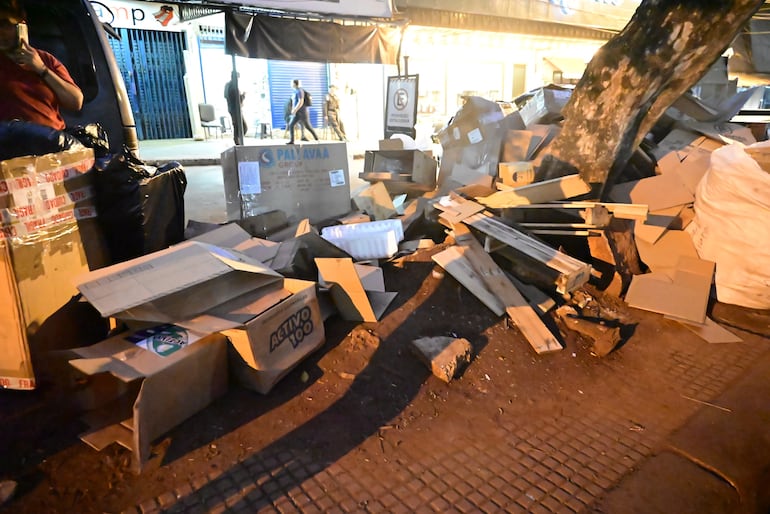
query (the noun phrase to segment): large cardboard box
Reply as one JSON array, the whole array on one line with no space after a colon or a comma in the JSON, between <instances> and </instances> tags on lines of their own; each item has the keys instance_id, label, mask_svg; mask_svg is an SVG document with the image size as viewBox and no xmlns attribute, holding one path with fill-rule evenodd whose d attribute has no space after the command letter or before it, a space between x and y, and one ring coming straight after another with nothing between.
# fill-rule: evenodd
<instances>
[{"instance_id":1,"label":"large cardboard box","mask_svg":"<svg viewBox=\"0 0 770 514\"><path fill-rule=\"evenodd\" d=\"M437 161L427 154L419 150L402 150L393 150L366 151L363 171L358 177L371 182L383 182L390 194L399 194L414 191L425 192L435 190L437 175Z\"/></svg>"},{"instance_id":2,"label":"large cardboard box","mask_svg":"<svg viewBox=\"0 0 770 514\"><path fill-rule=\"evenodd\" d=\"M226 392L228 383L227 352L227 339L221 333L202 336L179 327L163 326L118 335L91 346L74 349L67 352L75 377L79 374L80 381L89 383L94 390L89 396L97 402L84 418L90 427L80 438L98 451L116 442L132 452L132 469L139 473L149 458L152 441L202 409Z\"/></svg>"},{"instance_id":3,"label":"large cardboard box","mask_svg":"<svg viewBox=\"0 0 770 514\"><path fill-rule=\"evenodd\" d=\"M94 157L91 148L75 151L18 158L0 162L0 300L3 306L0 313L0 388L33 389L36 383L31 360L35 351L31 344L44 322L78 294L71 279L89 270L89 257L93 268L105 264L107 259L102 236L92 204L92 190L90 186Z\"/></svg>"},{"instance_id":4,"label":"large cardboard box","mask_svg":"<svg viewBox=\"0 0 770 514\"><path fill-rule=\"evenodd\" d=\"M522 119L528 128L536 124L544 124L553 123L561 119L561 114L562 110L567 103L572 93L572 89L559 87L560 86L551 85L535 90L533 95L519 111Z\"/></svg>"},{"instance_id":5,"label":"large cardboard box","mask_svg":"<svg viewBox=\"0 0 770 514\"><path fill-rule=\"evenodd\" d=\"M189 241L159 252L89 273L77 281L78 289L103 315L131 321L160 322L172 323L203 334L221 331L232 339L233 345L250 368L249 372L239 368L234 372L246 385L265 393L294 366L324 342L324 331L315 294L315 283L286 279L260 262L238 251L195 241ZM232 233L234 227L215 230L224 236L209 234L208 239L243 243L241 235Z\"/></svg>"},{"instance_id":6,"label":"large cardboard box","mask_svg":"<svg viewBox=\"0 0 770 514\"><path fill-rule=\"evenodd\" d=\"M351 210L348 157L346 143L321 143L272 146L235 146L222 153L222 165L227 217L230 221L258 215L276 209L284 211L290 224L307 218L314 223L345 214Z\"/></svg>"}]
</instances>

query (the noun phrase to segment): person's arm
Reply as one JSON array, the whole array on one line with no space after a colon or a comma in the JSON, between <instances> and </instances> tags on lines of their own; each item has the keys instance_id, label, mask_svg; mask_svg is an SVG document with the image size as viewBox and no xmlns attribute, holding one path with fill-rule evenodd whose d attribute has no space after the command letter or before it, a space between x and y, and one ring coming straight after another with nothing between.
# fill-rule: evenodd
<instances>
[{"instance_id":1,"label":"person's arm","mask_svg":"<svg viewBox=\"0 0 770 514\"><path fill-rule=\"evenodd\" d=\"M67 110L78 111L82 108L83 100L83 94L79 87L73 83L66 81L54 71L49 69L40 56L35 48L31 47L28 42L23 41L22 46L18 53L16 61L22 68L35 72L54 93L58 100L61 107Z\"/></svg>"},{"instance_id":2,"label":"person's arm","mask_svg":"<svg viewBox=\"0 0 770 514\"><path fill-rule=\"evenodd\" d=\"M303 105L304 103L304 94L302 93L297 94L298 99L297 104L293 107L292 111L292 115L295 115Z\"/></svg>"}]
</instances>

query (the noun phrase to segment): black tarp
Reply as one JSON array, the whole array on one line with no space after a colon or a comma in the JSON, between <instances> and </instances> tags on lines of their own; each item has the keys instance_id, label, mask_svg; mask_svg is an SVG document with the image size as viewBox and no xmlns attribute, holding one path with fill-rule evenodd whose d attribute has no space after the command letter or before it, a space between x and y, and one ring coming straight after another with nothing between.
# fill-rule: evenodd
<instances>
[{"instance_id":1,"label":"black tarp","mask_svg":"<svg viewBox=\"0 0 770 514\"><path fill-rule=\"evenodd\" d=\"M227 12L225 25L226 39L226 52L245 57L281 60L344 63L397 64L400 29L393 27L343 25L335 22L289 19L266 16Z\"/></svg>"}]
</instances>

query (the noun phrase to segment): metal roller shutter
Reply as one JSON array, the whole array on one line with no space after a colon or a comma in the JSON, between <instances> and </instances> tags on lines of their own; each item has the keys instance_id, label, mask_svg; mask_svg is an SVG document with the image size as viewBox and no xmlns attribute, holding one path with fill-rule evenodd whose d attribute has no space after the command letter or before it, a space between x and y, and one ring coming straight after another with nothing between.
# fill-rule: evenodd
<instances>
[{"instance_id":1,"label":"metal roller shutter","mask_svg":"<svg viewBox=\"0 0 770 514\"><path fill-rule=\"evenodd\" d=\"M323 110L323 102L328 89L328 64L322 63L287 61L277 61L269 60L268 65L268 73L272 118L272 124L273 128L285 129L286 123L284 115L286 102L291 96L292 92L291 83L292 79L300 79L303 88L310 92L314 103L309 109L309 118L314 128L320 128L324 127Z\"/></svg>"}]
</instances>

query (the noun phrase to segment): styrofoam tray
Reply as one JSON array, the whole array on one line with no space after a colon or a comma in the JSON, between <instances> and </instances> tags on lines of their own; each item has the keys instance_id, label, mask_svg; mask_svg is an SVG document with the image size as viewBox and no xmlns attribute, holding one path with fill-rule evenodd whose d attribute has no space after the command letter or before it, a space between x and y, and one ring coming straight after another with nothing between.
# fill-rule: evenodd
<instances>
[{"instance_id":1,"label":"styrofoam tray","mask_svg":"<svg viewBox=\"0 0 770 514\"><path fill-rule=\"evenodd\" d=\"M344 250L356 259L361 260L379 258L388 258L396 254L398 250L398 243L403 240L403 226L401 220L384 220L377 221L327 227L322 229L321 236L328 241Z\"/></svg>"}]
</instances>

